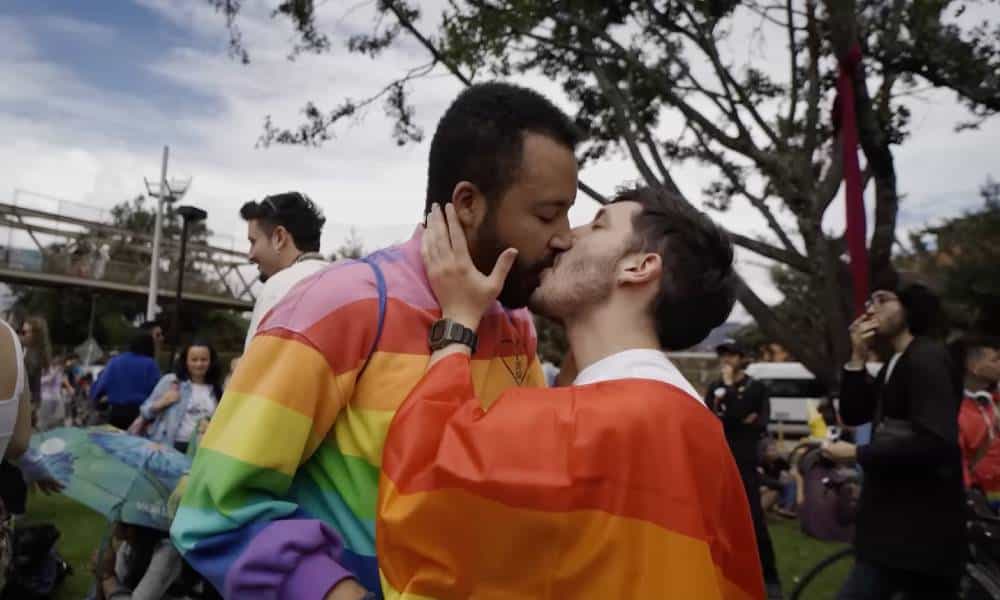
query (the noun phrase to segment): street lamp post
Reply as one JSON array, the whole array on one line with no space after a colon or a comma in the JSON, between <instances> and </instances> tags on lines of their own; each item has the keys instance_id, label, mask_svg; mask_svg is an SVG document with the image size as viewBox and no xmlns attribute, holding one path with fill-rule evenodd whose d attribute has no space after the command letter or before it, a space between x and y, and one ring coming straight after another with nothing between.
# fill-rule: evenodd
<instances>
[{"instance_id":1,"label":"street lamp post","mask_svg":"<svg viewBox=\"0 0 1000 600\"><path fill-rule=\"evenodd\" d=\"M177 209L177 213L181 215L183 222L181 237L179 268L175 304L175 313L173 337L173 345L176 351L180 341L181 317L181 310L187 246L190 225L203 220L207 217L207 211L191 206L182 206Z\"/></svg>"}]
</instances>

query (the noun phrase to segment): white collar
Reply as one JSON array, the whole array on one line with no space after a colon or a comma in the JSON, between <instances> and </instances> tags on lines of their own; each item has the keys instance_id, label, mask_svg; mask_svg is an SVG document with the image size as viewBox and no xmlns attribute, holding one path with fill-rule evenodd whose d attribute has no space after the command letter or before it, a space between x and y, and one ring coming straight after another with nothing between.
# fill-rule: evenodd
<instances>
[{"instance_id":1,"label":"white collar","mask_svg":"<svg viewBox=\"0 0 1000 600\"><path fill-rule=\"evenodd\" d=\"M704 402L690 383L662 351L651 349L632 349L613 354L594 363L579 372L573 384L577 386L622 379L647 379L663 382L674 386L686 392L700 403Z\"/></svg>"}]
</instances>

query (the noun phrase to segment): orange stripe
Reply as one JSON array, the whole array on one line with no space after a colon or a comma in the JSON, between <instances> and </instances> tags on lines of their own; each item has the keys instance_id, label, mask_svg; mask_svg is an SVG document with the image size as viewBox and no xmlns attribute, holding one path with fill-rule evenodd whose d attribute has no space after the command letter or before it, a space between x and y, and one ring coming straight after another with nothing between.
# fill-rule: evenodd
<instances>
[{"instance_id":1,"label":"orange stripe","mask_svg":"<svg viewBox=\"0 0 1000 600\"><path fill-rule=\"evenodd\" d=\"M376 534L377 552L384 577L403 599L409 594L438 599L493 598L635 598L650 599L747 600L755 598L719 574L705 542L662 529L650 523L594 511L554 513L511 507L458 490L439 490L431 493L401 494L384 476L380 484L380 500Z\"/></svg>"},{"instance_id":2,"label":"orange stripe","mask_svg":"<svg viewBox=\"0 0 1000 600\"><path fill-rule=\"evenodd\" d=\"M396 414L383 453L382 470L404 494L456 488L515 507L554 512L597 510L650 523L695 539L710 540L718 562L729 576L751 588L753 577L759 575L751 520L740 477L717 419L705 407L681 390L667 384L645 380L623 380L580 387L545 390L513 389L504 392L484 415L470 385L469 358L456 356L443 360L430 371ZM734 557L734 547L753 561Z\"/></svg>"}]
</instances>

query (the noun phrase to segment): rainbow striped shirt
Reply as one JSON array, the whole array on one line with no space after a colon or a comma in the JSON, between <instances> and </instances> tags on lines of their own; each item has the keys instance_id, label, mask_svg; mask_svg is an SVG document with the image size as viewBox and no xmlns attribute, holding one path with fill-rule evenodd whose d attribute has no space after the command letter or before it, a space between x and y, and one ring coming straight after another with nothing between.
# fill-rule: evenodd
<instances>
[{"instance_id":1,"label":"rainbow striped shirt","mask_svg":"<svg viewBox=\"0 0 1000 600\"><path fill-rule=\"evenodd\" d=\"M228 597L322 597L348 569L368 590L379 590L378 566L375 557L375 517L383 445L394 413L423 375L430 355L426 334L441 312L428 284L420 255L420 227L409 242L371 255L384 274L387 303L382 334L362 376L358 377L377 337L379 292L372 268L363 262L338 262L298 284L266 317L238 367L198 451L171 534L185 558ZM535 355L537 341L530 315L526 310L508 311L496 303L484 317L478 332L480 342L471 364L476 394L488 404L505 390L518 385L542 386L545 380Z\"/></svg>"}]
</instances>

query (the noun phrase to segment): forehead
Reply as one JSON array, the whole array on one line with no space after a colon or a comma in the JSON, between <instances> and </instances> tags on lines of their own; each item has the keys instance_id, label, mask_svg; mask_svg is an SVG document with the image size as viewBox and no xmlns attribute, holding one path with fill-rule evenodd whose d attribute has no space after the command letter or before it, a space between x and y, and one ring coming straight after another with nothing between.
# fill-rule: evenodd
<instances>
[{"instance_id":1,"label":"forehead","mask_svg":"<svg viewBox=\"0 0 1000 600\"><path fill-rule=\"evenodd\" d=\"M260 225L260 221L257 219L252 219L247 221L248 229L248 237L253 238L259 237L264 233Z\"/></svg>"},{"instance_id":2,"label":"forehead","mask_svg":"<svg viewBox=\"0 0 1000 600\"><path fill-rule=\"evenodd\" d=\"M526 132L523 137L523 148L521 161L512 188L530 189L531 193L526 195L529 200L537 203L554 202L573 203L576 196L577 184L577 165L575 156L572 150L549 137L541 134Z\"/></svg>"},{"instance_id":3,"label":"forehead","mask_svg":"<svg viewBox=\"0 0 1000 600\"><path fill-rule=\"evenodd\" d=\"M642 209L642 205L634 201L622 201L615 202L604 207L603 210L606 214L608 219L614 224L631 223L634 217L640 213Z\"/></svg>"},{"instance_id":4,"label":"forehead","mask_svg":"<svg viewBox=\"0 0 1000 600\"><path fill-rule=\"evenodd\" d=\"M188 356L191 357L197 356L201 357L205 357L210 355L209 348L202 346L193 346L189 349Z\"/></svg>"}]
</instances>

